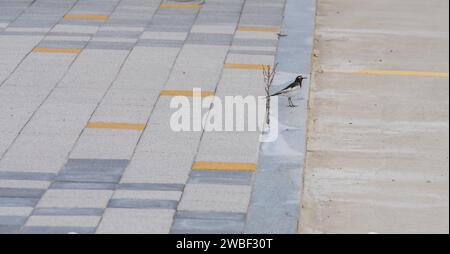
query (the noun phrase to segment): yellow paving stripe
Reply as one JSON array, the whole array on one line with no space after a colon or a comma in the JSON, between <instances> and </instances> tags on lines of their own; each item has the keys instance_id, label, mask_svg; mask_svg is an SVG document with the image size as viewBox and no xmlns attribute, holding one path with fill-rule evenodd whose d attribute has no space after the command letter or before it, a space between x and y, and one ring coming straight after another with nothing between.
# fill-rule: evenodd
<instances>
[{"instance_id":1,"label":"yellow paving stripe","mask_svg":"<svg viewBox=\"0 0 450 254\"><path fill-rule=\"evenodd\" d=\"M198 9L202 7L202 5L196 4L162 4L161 3L160 8L170 8L187 9Z\"/></svg>"},{"instance_id":2,"label":"yellow paving stripe","mask_svg":"<svg viewBox=\"0 0 450 254\"><path fill-rule=\"evenodd\" d=\"M280 28L270 27L249 27L241 26L243 27L238 27L237 31L241 31L258 32L267 32L278 33L280 32Z\"/></svg>"},{"instance_id":3,"label":"yellow paving stripe","mask_svg":"<svg viewBox=\"0 0 450 254\"><path fill-rule=\"evenodd\" d=\"M73 54L77 54L81 53L82 49L74 49L56 48L35 48L34 47L33 52L44 53L64 53Z\"/></svg>"},{"instance_id":4,"label":"yellow paving stripe","mask_svg":"<svg viewBox=\"0 0 450 254\"><path fill-rule=\"evenodd\" d=\"M355 71L352 73L356 74L377 75L386 75L407 76L411 76L430 77L437 77L448 78L450 73L446 72L431 72L411 71L402 71L382 70L361 70L359 71Z\"/></svg>"},{"instance_id":5,"label":"yellow paving stripe","mask_svg":"<svg viewBox=\"0 0 450 254\"><path fill-rule=\"evenodd\" d=\"M180 96L193 97L194 95L192 90L162 90L160 93L161 96ZM201 93L201 97L205 97L214 96L214 92L210 91L202 91Z\"/></svg>"},{"instance_id":6,"label":"yellow paving stripe","mask_svg":"<svg viewBox=\"0 0 450 254\"><path fill-rule=\"evenodd\" d=\"M141 131L145 129L146 125L147 124L137 124L125 123L105 122L93 122L87 124L86 128L95 129L113 129L132 130L139 130Z\"/></svg>"},{"instance_id":7,"label":"yellow paving stripe","mask_svg":"<svg viewBox=\"0 0 450 254\"><path fill-rule=\"evenodd\" d=\"M109 17L105 15L98 15L80 14L68 14L64 16L64 19L69 20L85 20L100 21L104 21L108 20Z\"/></svg>"},{"instance_id":8,"label":"yellow paving stripe","mask_svg":"<svg viewBox=\"0 0 450 254\"><path fill-rule=\"evenodd\" d=\"M264 68L270 67L268 66L270 65L254 64L225 64L225 66L223 67L230 69L245 69L262 70Z\"/></svg>"},{"instance_id":9,"label":"yellow paving stripe","mask_svg":"<svg viewBox=\"0 0 450 254\"><path fill-rule=\"evenodd\" d=\"M210 170L237 171L256 171L257 164L253 163L241 163L219 162L204 162L198 161L200 162L195 162L192 167L193 170Z\"/></svg>"}]
</instances>

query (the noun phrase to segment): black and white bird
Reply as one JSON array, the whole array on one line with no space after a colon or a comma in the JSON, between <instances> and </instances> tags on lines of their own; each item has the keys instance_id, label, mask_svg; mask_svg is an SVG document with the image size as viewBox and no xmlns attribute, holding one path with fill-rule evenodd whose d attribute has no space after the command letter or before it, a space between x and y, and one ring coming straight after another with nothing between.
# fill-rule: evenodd
<instances>
[{"instance_id":1,"label":"black and white bird","mask_svg":"<svg viewBox=\"0 0 450 254\"><path fill-rule=\"evenodd\" d=\"M302 87L303 80L307 79L307 78L301 75L297 77L295 81L282 90L276 93L271 95L271 97L276 96L280 96L278 95L284 96L288 98L289 105L287 106L291 107L295 107L297 106L293 104L292 99L293 98L300 94L298 92Z\"/></svg>"}]
</instances>

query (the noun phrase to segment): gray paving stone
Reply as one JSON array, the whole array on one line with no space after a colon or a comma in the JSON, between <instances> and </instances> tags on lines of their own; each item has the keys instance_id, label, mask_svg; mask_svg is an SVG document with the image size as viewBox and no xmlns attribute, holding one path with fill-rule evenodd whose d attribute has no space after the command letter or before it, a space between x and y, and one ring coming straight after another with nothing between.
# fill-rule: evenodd
<instances>
[{"instance_id":1,"label":"gray paving stone","mask_svg":"<svg viewBox=\"0 0 450 254\"><path fill-rule=\"evenodd\" d=\"M88 182L83 179L77 179L84 182L55 182L49 187L52 189L74 189L95 190L114 190L116 185L115 183L109 182L105 182L101 183L97 182Z\"/></svg>"},{"instance_id":2,"label":"gray paving stone","mask_svg":"<svg viewBox=\"0 0 450 254\"><path fill-rule=\"evenodd\" d=\"M156 209L129 209L107 208L102 220L98 228L97 233L104 234L168 234L173 221L173 217L175 212L174 210Z\"/></svg>"},{"instance_id":3,"label":"gray paving stone","mask_svg":"<svg viewBox=\"0 0 450 254\"><path fill-rule=\"evenodd\" d=\"M38 198L42 196L45 191L44 189L39 189L21 188L0 188L0 197L22 198Z\"/></svg>"},{"instance_id":4,"label":"gray paving stone","mask_svg":"<svg viewBox=\"0 0 450 254\"><path fill-rule=\"evenodd\" d=\"M118 50L122 50L129 51L133 49L136 43L113 42L106 42L92 41L85 47L88 49L99 49Z\"/></svg>"},{"instance_id":5,"label":"gray paving stone","mask_svg":"<svg viewBox=\"0 0 450 254\"><path fill-rule=\"evenodd\" d=\"M85 234L91 234L95 233L96 229L95 227L53 227L35 226L32 226L28 227L24 227L22 231L20 232L23 234L66 234L70 233Z\"/></svg>"},{"instance_id":6,"label":"gray paving stone","mask_svg":"<svg viewBox=\"0 0 450 254\"><path fill-rule=\"evenodd\" d=\"M125 190L146 190L165 191L183 191L185 185L181 184L162 184L142 183L120 183L116 188L120 190L120 189Z\"/></svg>"},{"instance_id":7,"label":"gray paving stone","mask_svg":"<svg viewBox=\"0 0 450 254\"><path fill-rule=\"evenodd\" d=\"M37 203L40 200L37 198L16 198L4 197L0 197L0 207L34 207Z\"/></svg>"},{"instance_id":8,"label":"gray paving stone","mask_svg":"<svg viewBox=\"0 0 450 254\"><path fill-rule=\"evenodd\" d=\"M19 226L24 224L27 218L28 217L18 216L0 216L0 225L5 226Z\"/></svg>"},{"instance_id":9,"label":"gray paving stone","mask_svg":"<svg viewBox=\"0 0 450 254\"><path fill-rule=\"evenodd\" d=\"M219 212L214 212L192 211L187 211L179 210L178 212L177 210L176 218L184 219L213 220L237 221L245 221L246 217L246 213L241 213Z\"/></svg>"},{"instance_id":10,"label":"gray paving stone","mask_svg":"<svg viewBox=\"0 0 450 254\"><path fill-rule=\"evenodd\" d=\"M173 200L152 200L132 199L111 199L108 205L108 208L123 208L144 209L176 209L177 207L178 202Z\"/></svg>"},{"instance_id":11,"label":"gray paving stone","mask_svg":"<svg viewBox=\"0 0 450 254\"><path fill-rule=\"evenodd\" d=\"M120 173L128 166L129 162L128 160L113 160L103 159L105 160L97 159L69 159L65 165L63 170L72 170L88 172L95 171L103 172L103 171Z\"/></svg>"},{"instance_id":12,"label":"gray paving stone","mask_svg":"<svg viewBox=\"0 0 450 254\"><path fill-rule=\"evenodd\" d=\"M180 211L176 214L174 223L171 229L171 234L239 234L243 233L245 225L245 214L237 213L226 213L204 212Z\"/></svg>"},{"instance_id":13,"label":"gray paving stone","mask_svg":"<svg viewBox=\"0 0 450 254\"><path fill-rule=\"evenodd\" d=\"M101 216L95 216L87 215L79 216L71 215L61 216L33 215L28 218L25 226L28 227L37 227L35 226L42 227L96 227L101 219Z\"/></svg>"},{"instance_id":14,"label":"gray paving stone","mask_svg":"<svg viewBox=\"0 0 450 254\"><path fill-rule=\"evenodd\" d=\"M53 189L49 189L43 196L40 200L37 206L39 208L106 208L108 202L114 191L106 190L75 190Z\"/></svg>"},{"instance_id":15,"label":"gray paving stone","mask_svg":"<svg viewBox=\"0 0 450 254\"><path fill-rule=\"evenodd\" d=\"M233 41L233 37L232 35L222 34L199 33L191 33L186 42L187 44L214 45L231 45L232 39Z\"/></svg>"},{"instance_id":16,"label":"gray paving stone","mask_svg":"<svg viewBox=\"0 0 450 254\"><path fill-rule=\"evenodd\" d=\"M137 44L137 46L144 47L153 47L176 48L180 48L183 46L183 42L181 41L167 40L163 40L145 39L141 39Z\"/></svg>"},{"instance_id":17,"label":"gray paving stone","mask_svg":"<svg viewBox=\"0 0 450 254\"><path fill-rule=\"evenodd\" d=\"M233 45L242 46L246 46L265 47L276 47L278 43L278 41L276 40L256 39L234 39L233 44Z\"/></svg>"},{"instance_id":18,"label":"gray paving stone","mask_svg":"<svg viewBox=\"0 0 450 254\"><path fill-rule=\"evenodd\" d=\"M23 180L27 180L46 181L50 181L54 179L56 175L55 173L49 173L29 172L25 172L5 171L0 171L0 179L4 179Z\"/></svg>"},{"instance_id":19,"label":"gray paving stone","mask_svg":"<svg viewBox=\"0 0 450 254\"><path fill-rule=\"evenodd\" d=\"M51 216L49 215L60 216L102 216L104 211L104 209L92 208L35 208L32 213L32 215L44 215Z\"/></svg>"},{"instance_id":20,"label":"gray paving stone","mask_svg":"<svg viewBox=\"0 0 450 254\"><path fill-rule=\"evenodd\" d=\"M18 234L22 226L12 225L0 225L0 234Z\"/></svg>"},{"instance_id":21,"label":"gray paving stone","mask_svg":"<svg viewBox=\"0 0 450 254\"><path fill-rule=\"evenodd\" d=\"M187 184L180 203L178 207L179 210L198 211L223 212L231 212L246 213L250 202L251 186L234 185L192 184Z\"/></svg>"},{"instance_id":22,"label":"gray paving stone","mask_svg":"<svg viewBox=\"0 0 450 254\"><path fill-rule=\"evenodd\" d=\"M63 182L70 182L91 183L118 183L121 177L121 175L106 174L98 173L92 173L76 172L73 172L69 173L61 173L56 177L56 181Z\"/></svg>"},{"instance_id":23,"label":"gray paving stone","mask_svg":"<svg viewBox=\"0 0 450 254\"><path fill-rule=\"evenodd\" d=\"M68 41L66 40L62 41L48 40L44 40L40 43L39 43L38 47L45 48L59 48L76 49L80 49L84 48L87 44L87 42L85 41Z\"/></svg>"},{"instance_id":24,"label":"gray paving stone","mask_svg":"<svg viewBox=\"0 0 450 254\"><path fill-rule=\"evenodd\" d=\"M191 173L188 184L213 184L236 185L252 185L252 180L253 172L245 172L223 171L197 171L195 170Z\"/></svg>"}]
</instances>

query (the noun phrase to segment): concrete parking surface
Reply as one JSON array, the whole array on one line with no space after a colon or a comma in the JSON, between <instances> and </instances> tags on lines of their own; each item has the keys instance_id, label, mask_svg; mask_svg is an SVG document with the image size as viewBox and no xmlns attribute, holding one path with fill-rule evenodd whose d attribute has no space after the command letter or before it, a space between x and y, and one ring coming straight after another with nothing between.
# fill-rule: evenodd
<instances>
[{"instance_id":1,"label":"concrete parking surface","mask_svg":"<svg viewBox=\"0 0 450 254\"><path fill-rule=\"evenodd\" d=\"M307 233L449 233L449 142L449 82L448 35L449 2L445 0L420 1L382 0L318 0L316 43L316 59L314 67L314 79L311 89L310 120L300 232Z\"/></svg>"},{"instance_id":2,"label":"concrete parking surface","mask_svg":"<svg viewBox=\"0 0 450 254\"><path fill-rule=\"evenodd\" d=\"M192 94L192 88L202 88L206 95L261 95L265 92L261 65L273 65L284 11L285 0L214 0L189 2L150 0L22 0L16 1L0 0L0 233L243 233L252 190L251 184L259 153L259 132L208 133L196 132L175 133L170 129L169 122L172 112L169 105L172 96Z\"/></svg>"}]
</instances>

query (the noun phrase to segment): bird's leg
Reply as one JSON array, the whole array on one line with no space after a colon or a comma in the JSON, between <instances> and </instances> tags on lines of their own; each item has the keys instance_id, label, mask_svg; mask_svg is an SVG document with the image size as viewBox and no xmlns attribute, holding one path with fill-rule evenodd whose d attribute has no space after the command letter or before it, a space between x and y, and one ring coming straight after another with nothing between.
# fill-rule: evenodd
<instances>
[{"instance_id":1,"label":"bird's leg","mask_svg":"<svg viewBox=\"0 0 450 254\"><path fill-rule=\"evenodd\" d=\"M290 96L288 99L289 103L289 107L295 107L297 106L293 104L292 99Z\"/></svg>"}]
</instances>

